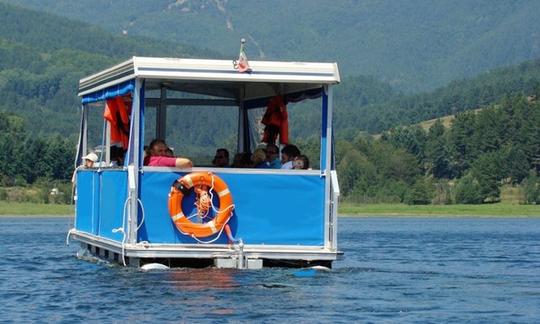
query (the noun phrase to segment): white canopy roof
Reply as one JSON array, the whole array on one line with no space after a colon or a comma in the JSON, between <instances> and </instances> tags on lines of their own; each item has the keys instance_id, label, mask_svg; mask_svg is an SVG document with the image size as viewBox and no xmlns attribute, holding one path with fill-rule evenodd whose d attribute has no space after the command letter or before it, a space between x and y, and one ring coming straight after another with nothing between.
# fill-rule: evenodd
<instances>
[{"instance_id":1,"label":"white canopy roof","mask_svg":"<svg viewBox=\"0 0 540 324\"><path fill-rule=\"evenodd\" d=\"M327 84L336 84L340 82L340 78L337 63L290 62L250 61L252 73L240 73L233 66L232 60L214 60L194 59L133 57L129 60L80 80L79 85L79 96L89 94L118 84L128 80L139 79L145 79L145 87L149 90L158 89L162 87L169 89L234 99L241 97L246 100L267 97L275 95L299 92L319 88Z\"/></svg>"}]
</instances>

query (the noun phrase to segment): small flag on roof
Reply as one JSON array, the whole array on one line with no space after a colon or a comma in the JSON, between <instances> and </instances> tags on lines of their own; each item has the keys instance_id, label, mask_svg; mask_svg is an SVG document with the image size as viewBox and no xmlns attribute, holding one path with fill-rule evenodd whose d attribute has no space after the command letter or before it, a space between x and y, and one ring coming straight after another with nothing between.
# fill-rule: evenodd
<instances>
[{"instance_id":1,"label":"small flag on roof","mask_svg":"<svg viewBox=\"0 0 540 324\"><path fill-rule=\"evenodd\" d=\"M242 37L241 42L240 51L238 60L233 60L233 64L235 69L242 73L245 72L250 73L252 70L249 64L246 53L245 52L245 44L246 40Z\"/></svg>"}]
</instances>

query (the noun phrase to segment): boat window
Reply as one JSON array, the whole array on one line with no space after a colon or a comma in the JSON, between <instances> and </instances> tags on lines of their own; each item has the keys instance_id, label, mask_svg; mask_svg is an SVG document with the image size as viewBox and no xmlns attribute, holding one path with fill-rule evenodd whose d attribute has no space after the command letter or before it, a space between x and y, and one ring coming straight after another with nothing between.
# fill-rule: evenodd
<instances>
[{"instance_id":1,"label":"boat window","mask_svg":"<svg viewBox=\"0 0 540 324\"><path fill-rule=\"evenodd\" d=\"M287 109L289 117L289 143L296 145L302 154L308 157L309 163L311 169L320 169L320 138L321 130L320 121L321 119L320 100L313 100L305 102L287 104ZM249 109L249 118L251 135L252 151L258 146L266 144L260 142L263 137L265 126L261 122L267 107ZM283 148L284 144L279 147Z\"/></svg>"},{"instance_id":2,"label":"boat window","mask_svg":"<svg viewBox=\"0 0 540 324\"><path fill-rule=\"evenodd\" d=\"M84 105L87 110L88 123L87 126L87 152L83 152L85 155L92 152L96 153L99 159L98 162L102 159L105 160L106 156L101 152L105 153L102 148L105 143L106 138L103 137L104 120L103 116L105 104L104 102L97 102L93 103Z\"/></svg>"},{"instance_id":3,"label":"boat window","mask_svg":"<svg viewBox=\"0 0 540 324\"><path fill-rule=\"evenodd\" d=\"M145 107L144 118L144 133L145 145L149 145L147 144L153 139L157 137L156 120L157 111L157 107L153 106L147 106Z\"/></svg>"},{"instance_id":4,"label":"boat window","mask_svg":"<svg viewBox=\"0 0 540 324\"><path fill-rule=\"evenodd\" d=\"M321 99L318 98L313 100L308 100L296 103L291 103L287 104L289 116L289 134L290 142L298 147L302 155L306 155L309 160L310 168L315 169L320 169L320 149L321 121L322 115L320 105L321 107Z\"/></svg>"},{"instance_id":5,"label":"boat window","mask_svg":"<svg viewBox=\"0 0 540 324\"><path fill-rule=\"evenodd\" d=\"M173 150L175 155L190 158L196 166L210 166L217 148L226 148L232 156L236 150L238 121L238 107L187 106L170 106L167 108L166 131L166 142Z\"/></svg>"},{"instance_id":6,"label":"boat window","mask_svg":"<svg viewBox=\"0 0 540 324\"><path fill-rule=\"evenodd\" d=\"M226 148L229 152L229 163L233 163L233 158L237 154L239 121L239 108L235 106L195 106L170 104L165 108L165 133L160 136L158 121L160 90L151 90L146 93L147 102L144 119L144 145L147 146L155 138L163 138L176 156L186 157L192 160L195 166L211 166L217 148ZM296 103L290 101L287 106L289 118L289 142L297 146L302 154L309 158L309 165L311 169L320 169L321 103L320 98ZM248 123L249 151L254 152L256 148L267 144L261 143L265 127L261 122L267 107L248 109ZM167 91L166 99L217 99L213 97L175 91Z\"/></svg>"},{"instance_id":7,"label":"boat window","mask_svg":"<svg viewBox=\"0 0 540 324\"><path fill-rule=\"evenodd\" d=\"M122 147L127 147L128 136L129 132L129 113L128 102L123 98L118 97L127 106L124 106L125 117L121 117L121 113L111 108L107 116L115 115L115 118L125 118L128 122L123 124L117 123L118 128L114 129L107 121L104 117L106 109L106 105L105 101L96 102L84 105L87 112L87 143L86 152L81 152L85 155L92 152L96 154L98 159L94 165L102 167L115 167L123 165L126 150Z\"/></svg>"}]
</instances>

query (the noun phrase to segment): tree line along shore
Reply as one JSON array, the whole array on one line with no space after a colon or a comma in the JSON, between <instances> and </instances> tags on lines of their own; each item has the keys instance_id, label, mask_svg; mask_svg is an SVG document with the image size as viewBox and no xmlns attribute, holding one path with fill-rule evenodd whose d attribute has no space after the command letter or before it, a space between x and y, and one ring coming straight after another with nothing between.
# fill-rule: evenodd
<instances>
[{"instance_id":1,"label":"tree line along shore","mask_svg":"<svg viewBox=\"0 0 540 324\"><path fill-rule=\"evenodd\" d=\"M534 205L525 205L505 202L496 204L468 205L463 204L457 205L410 205L398 203L366 204L358 204L342 203L339 209L339 216L352 217L406 216L423 217L540 217L540 206ZM65 204L21 203L0 201L0 216L14 216L18 217L31 216L39 217L52 216L60 216L71 217L74 213L74 206Z\"/></svg>"},{"instance_id":2,"label":"tree line along shore","mask_svg":"<svg viewBox=\"0 0 540 324\"><path fill-rule=\"evenodd\" d=\"M504 189L507 185L520 190L520 196L516 204L540 204L540 102L540 60L531 54L530 43L516 41L522 38L521 29L513 28L511 33L494 33L514 50L510 57L503 47L476 46L474 53L467 51L466 56L473 60L436 60L453 64L433 65L421 60L392 60L392 64L381 64L380 55L373 57L346 47L346 61L354 62L355 69L341 62L342 82L335 88L334 113L336 164L344 206L375 204L439 205L484 204L504 203ZM5 27L0 30L0 81L0 129L0 201L69 204L71 199L71 179L78 130L80 101L74 89L80 78L134 56L223 58L229 55L196 47L199 42L188 45L163 42L162 32L170 29L170 23L163 23L160 28L151 28L161 40L112 34L84 23L1 3L0 11ZM178 150L184 156L210 160L216 147L230 147L234 142L226 125L236 118L236 114L215 118L205 117L199 109L176 114L167 114L170 123L180 125L186 120L194 121L189 132L179 129L173 136L186 142ZM310 160L316 170L320 153L318 137L320 112L307 104L290 107L290 138ZM305 46L294 46L283 53L283 43L268 38L263 46L275 46L287 58L309 55ZM452 6L454 14L446 17L450 26L459 26L449 21L471 13L466 7ZM434 31L422 41L438 45L425 47L440 52L440 32ZM480 33L467 38L472 44L496 39ZM377 71L384 67L386 77L374 74L364 75L367 66ZM88 126L97 126L99 136L103 118L99 114ZM493 17L508 17L509 11L498 8ZM40 28L24 28L36 21L44 22ZM399 39L413 35L402 31L394 35ZM217 36L220 45L231 44L230 40ZM403 56L408 49L386 51ZM445 51L447 55L466 55L458 51ZM350 13L350 5L341 5L339 9ZM531 10L511 14L531 16ZM332 61L336 58L338 46L331 51ZM512 19L507 21L526 23L527 19ZM315 46L310 50L320 54L321 46ZM508 26L498 23L496 27L508 31ZM400 47L399 43L385 41L379 45L391 44ZM418 68L415 64L431 66L427 70ZM422 81L423 86L411 84L412 80ZM92 7L86 9L103 11L99 5ZM367 34L376 42L383 38ZM406 14L402 18L407 23L412 17ZM71 6L58 12L74 11ZM94 145L102 143L91 136ZM353 14L348 19L359 21ZM460 61L461 69L453 63ZM428 119L434 122L420 124ZM273 24L262 28L275 28ZM385 7L390 4L376 4Z\"/></svg>"},{"instance_id":3,"label":"tree line along shore","mask_svg":"<svg viewBox=\"0 0 540 324\"><path fill-rule=\"evenodd\" d=\"M501 201L501 187L517 188L519 194L518 203L536 205L540 202L540 105L535 96L522 95L504 99L500 103L480 109L457 114L447 126L439 119L427 128L418 125L394 127L377 137L358 133L347 140L347 135L338 136L336 142L336 163L343 202L354 204L383 203L404 203L409 205L444 204L475 204L496 203ZM36 137L26 131L20 117L0 112L0 180L0 200L11 202L58 203L69 203L71 198L71 178L73 171L74 142L58 136ZM316 140L299 138L297 142L306 156L319 156L319 146ZM314 160L313 167L318 169L318 161Z\"/></svg>"}]
</instances>

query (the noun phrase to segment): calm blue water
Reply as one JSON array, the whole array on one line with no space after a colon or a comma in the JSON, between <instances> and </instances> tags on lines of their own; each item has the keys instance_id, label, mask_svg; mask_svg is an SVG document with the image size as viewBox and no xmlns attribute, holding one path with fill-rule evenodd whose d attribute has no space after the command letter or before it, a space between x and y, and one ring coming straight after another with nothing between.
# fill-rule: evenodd
<instances>
[{"instance_id":1,"label":"calm blue water","mask_svg":"<svg viewBox=\"0 0 540 324\"><path fill-rule=\"evenodd\" d=\"M345 259L335 263L331 272L291 269L268 269L252 271L205 269L198 270L180 269L157 272L143 272L102 263L76 259L77 243L66 248L64 241L70 220L65 218L42 219L30 218L0 218L0 322L157 322L192 322L196 321L263 322L413 322L522 322L531 323L540 321L540 219L508 219L340 218L340 247L345 253Z\"/></svg>"}]
</instances>

